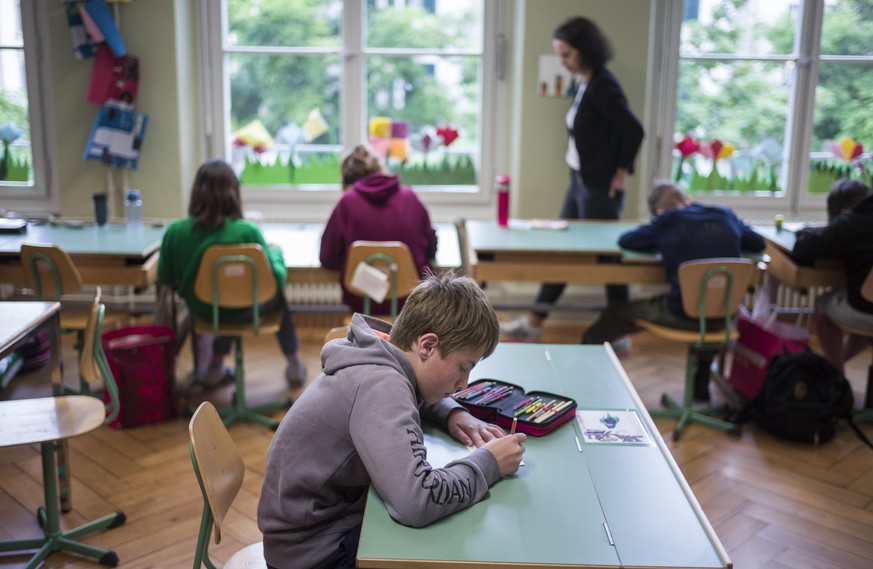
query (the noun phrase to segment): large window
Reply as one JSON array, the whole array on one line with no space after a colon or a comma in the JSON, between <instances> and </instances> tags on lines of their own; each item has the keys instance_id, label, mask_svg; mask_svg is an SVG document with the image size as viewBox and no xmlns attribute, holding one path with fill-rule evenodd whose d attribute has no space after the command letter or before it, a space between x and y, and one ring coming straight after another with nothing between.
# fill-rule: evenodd
<instances>
[{"instance_id":1,"label":"large window","mask_svg":"<svg viewBox=\"0 0 873 569\"><path fill-rule=\"evenodd\" d=\"M210 40L211 66L207 72L216 92L206 93L213 107L212 153L227 156L240 174L247 200L283 195L288 200L317 200L320 193L331 202L340 183L340 159L346 150L367 141L384 159L389 168L420 193L441 199L484 201L493 178L493 157L498 151L493 128L499 106L494 104L497 88L494 39L499 1L469 0L222 0L220 7L206 2L209 30L223 30Z\"/></svg>"},{"instance_id":2,"label":"large window","mask_svg":"<svg viewBox=\"0 0 873 569\"><path fill-rule=\"evenodd\" d=\"M0 0L0 197L4 197L4 205L27 210L46 206L49 180L44 142L46 138L43 128L46 113L38 96L43 91L39 89L40 79L37 57L37 44L40 40L37 25L37 3L17 0Z\"/></svg>"},{"instance_id":3,"label":"large window","mask_svg":"<svg viewBox=\"0 0 873 569\"><path fill-rule=\"evenodd\" d=\"M873 173L869 151L873 149L873 116L869 111L873 102L873 0L686 0L682 12L672 16L682 21L679 30L675 125L668 136L674 141L668 174L690 191L711 201L723 201L739 207L767 205L791 213L818 209L833 180L844 175L870 180Z\"/></svg>"}]
</instances>

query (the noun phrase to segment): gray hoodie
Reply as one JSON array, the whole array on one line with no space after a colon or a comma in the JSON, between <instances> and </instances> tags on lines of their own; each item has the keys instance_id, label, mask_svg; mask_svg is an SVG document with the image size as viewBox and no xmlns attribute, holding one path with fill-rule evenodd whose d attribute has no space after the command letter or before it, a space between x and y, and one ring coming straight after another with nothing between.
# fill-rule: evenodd
<instances>
[{"instance_id":1,"label":"gray hoodie","mask_svg":"<svg viewBox=\"0 0 873 569\"><path fill-rule=\"evenodd\" d=\"M374 333L374 329L390 333L390 326L379 320L355 314L347 338L327 343L321 353L323 371L295 402L282 421L270 445L258 509L258 525L264 536L265 559L273 568L310 568L337 549L345 534L361 524L369 484L374 484L393 519L406 526L421 527L482 500L490 485L500 478L498 463L491 453L481 448L441 469L433 469L427 462L421 426L421 415L445 427L448 414L459 405L448 398L426 407L419 397L414 371L406 354Z\"/></svg>"}]
</instances>

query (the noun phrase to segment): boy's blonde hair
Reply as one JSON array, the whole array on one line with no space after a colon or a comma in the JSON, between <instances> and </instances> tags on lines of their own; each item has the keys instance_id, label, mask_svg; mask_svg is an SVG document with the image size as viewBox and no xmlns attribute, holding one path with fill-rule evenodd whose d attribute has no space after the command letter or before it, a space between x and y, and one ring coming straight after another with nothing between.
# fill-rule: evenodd
<instances>
[{"instance_id":1,"label":"boy's blonde hair","mask_svg":"<svg viewBox=\"0 0 873 569\"><path fill-rule=\"evenodd\" d=\"M383 172L384 168L379 158L367 144L359 144L345 156L341 164L341 174L343 189L350 187L358 180L368 175L378 172Z\"/></svg>"},{"instance_id":2,"label":"boy's blonde hair","mask_svg":"<svg viewBox=\"0 0 873 569\"><path fill-rule=\"evenodd\" d=\"M647 199L650 212L653 216L658 214L658 210L664 210L688 204L690 200L686 194L675 184L668 180L657 180L649 194Z\"/></svg>"},{"instance_id":3,"label":"boy's blonde hair","mask_svg":"<svg viewBox=\"0 0 873 569\"><path fill-rule=\"evenodd\" d=\"M499 326L497 317L488 299L476 281L468 277L448 272L438 275L430 274L423 279L409 295L403 308L397 317L391 331L391 342L403 351L408 351L419 337L428 333L435 333L439 338L439 351L443 357L460 350L468 349L483 353L483 357L489 356L495 349L499 339Z\"/></svg>"}]
</instances>

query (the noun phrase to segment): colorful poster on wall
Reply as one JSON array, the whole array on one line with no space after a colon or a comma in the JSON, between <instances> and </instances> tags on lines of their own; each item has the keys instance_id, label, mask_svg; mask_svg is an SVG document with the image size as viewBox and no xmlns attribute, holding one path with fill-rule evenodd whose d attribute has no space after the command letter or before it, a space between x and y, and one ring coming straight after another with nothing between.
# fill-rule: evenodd
<instances>
[{"instance_id":1,"label":"colorful poster on wall","mask_svg":"<svg viewBox=\"0 0 873 569\"><path fill-rule=\"evenodd\" d=\"M132 169L137 168L138 160L148 119L147 115L122 106L108 104L100 108L87 143L83 159L88 160L99 160L108 166Z\"/></svg>"}]
</instances>

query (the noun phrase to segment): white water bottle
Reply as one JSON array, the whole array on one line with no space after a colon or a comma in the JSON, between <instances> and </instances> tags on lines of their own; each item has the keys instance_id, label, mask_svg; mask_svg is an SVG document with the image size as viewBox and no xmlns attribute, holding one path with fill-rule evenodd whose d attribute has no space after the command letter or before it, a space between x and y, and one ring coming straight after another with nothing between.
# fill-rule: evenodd
<instances>
[{"instance_id":1,"label":"white water bottle","mask_svg":"<svg viewBox=\"0 0 873 569\"><path fill-rule=\"evenodd\" d=\"M137 226L142 225L142 202L139 190L129 190L127 193L125 206L126 212L126 221L129 226Z\"/></svg>"}]
</instances>

